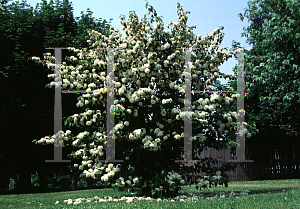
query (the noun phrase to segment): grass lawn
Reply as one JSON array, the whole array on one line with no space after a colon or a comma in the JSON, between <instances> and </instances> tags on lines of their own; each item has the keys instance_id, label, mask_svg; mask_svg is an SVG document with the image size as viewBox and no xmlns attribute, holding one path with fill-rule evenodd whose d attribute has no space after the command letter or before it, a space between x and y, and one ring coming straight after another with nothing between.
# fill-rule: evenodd
<instances>
[{"instance_id":1,"label":"grass lawn","mask_svg":"<svg viewBox=\"0 0 300 209\"><path fill-rule=\"evenodd\" d=\"M11 195L0 195L0 208L75 208L151 208L215 208L243 208L248 209L252 208L263 209L271 209L282 208L287 209L300 208L300 179L290 179L288 180L274 180L256 181L230 182L228 187L221 186L213 187L210 189L201 190L202 197L195 199L190 198L193 195L200 195L199 190L195 190L195 185L189 186L184 186L180 191L180 195L185 195L186 198L182 196L176 200L140 200L134 199L132 194L127 192L121 192L110 189L100 189L84 190L63 192ZM117 198L124 196L132 198L128 200L112 201L104 201L110 197ZM69 204L63 200L72 199L72 204L69 200ZM245 190L249 190L245 193L239 194ZM80 200L78 198L86 198ZM81 202L78 204L73 202ZM60 203L54 204L58 201Z\"/></svg>"}]
</instances>

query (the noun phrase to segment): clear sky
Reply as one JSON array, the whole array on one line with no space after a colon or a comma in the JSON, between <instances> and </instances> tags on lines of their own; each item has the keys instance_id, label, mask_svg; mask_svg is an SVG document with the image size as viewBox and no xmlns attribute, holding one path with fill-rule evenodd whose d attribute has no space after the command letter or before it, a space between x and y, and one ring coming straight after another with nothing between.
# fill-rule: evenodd
<instances>
[{"instance_id":1,"label":"clear sky","mask_svg":"<svg viewBox=\"0 0 300 209\"><path fill-rule=\"evenodd\" d=\"M197 25L197 27L194 31L196 35L201 34L202 37L210 33L218 27L224 26L224 31L225 36L220 46L231 47L232 41L233 40L240 42L242 46L249 50L253 48L246 43L246 37L241 38L241 34L243 31L243 27L247 27L249 23L246 17L243 23L238 16L238 13L244 13L244 8L247 8L247 0L168 0L148 0L149 4L152 5L157 12L157 14L163 16L165 30L170 21L177 22L177 1L183 6L184 11L188 11L192 12L188 16L187 26ZM144 15L148 13L147 9L145 7L146 2L142 0L75 0L71 1L74 10L73 12L75 17L79 17L82 10L85 14L88 7L93 12L93 16L97 19L101 18L108 20L112 18L111 24L122 33L124 38L125 32L121 30L122 26L120 23L120 14L125 15L127 21L129 17L129 11L135 11L140 19ZM219 67L221 72L233 74L232 68L238 63L234 58L232 58ZM42 2L42 0L27 0L27 3L35 8L36 4ZM220 80L222 84L226 83L229 80L221 79Z\"/></svg>"}]
</instances>

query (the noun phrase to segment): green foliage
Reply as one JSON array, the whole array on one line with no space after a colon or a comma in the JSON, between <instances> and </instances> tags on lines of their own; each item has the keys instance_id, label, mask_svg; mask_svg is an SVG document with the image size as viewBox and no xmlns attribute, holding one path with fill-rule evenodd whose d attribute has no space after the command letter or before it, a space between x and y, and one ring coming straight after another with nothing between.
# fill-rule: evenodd
<instances>
[{"instance_id":1,"label":"green foliage","mask_svg":"<svg viewBox=\"0 0 300 209\"><path fill-rule=\"evenodd\" d=\"M32 56L42 57L44 53L50 52L54 55L53 50L47 50L44 48L53 47L87 47L88 45L86 41L87 29L94 29L99 31L108 36L109 23L105 20L92 18L92 12L88 9L87 14L81 13L81 17L74 18L72 6L68 0L58 1L48 3L44 0L34 8L28 4L24 0L21 2L1 1L0 10L0 89L2 90L0 108L0 119L1 123L0 132L0 152L2 156L0 160L2 167L1 172L6 172L11 174L18 173L21 175L30 173L33 167L44 167L44 160L53 156L53 146L37 151L32 139L39 138L47 133L53 135L53 100L54 92L50 89L45 89L49 80L46 76L51 73L45 66L38 65L31 60ZM76 106L70 106L71 101L74 101L76 95L72 95L68 94L63 101L63 115L69 115L77 110ZM63 50L62 57L74 55L74 53L67 50ZM20 161L25 155L26 161ZM58 165L58 167L66 165Z\"/></svg>"},{"instance_id":2,"label":"green foliage","mask_svg":"<svg viewBox=\"0 0 300 209\"><path fill-rule=\"evenodd\" d=\"M62 173L53 173L53 175L52 177L48 177L49 182L48 187L51 189L63 189L69 190L71 189L72 181L70 175Z\"/></svg>"},{"instance_id":3,"label":"green foliage","mask_svg":"<svg viewBox=\"0 0 300 209\"><path fill-rule=\"evenodd\" d=\"M37 172L33 173L32 172L31 179L31 184L36 187L39 186L39 177Z\"/></svg>"},{"instance_id":4,"label":"green foliage","mask_svg":"<svg viewBox=\"0 0 300 209\"><path fill-rule=\"evenodd\" d=\"M254 45L251 50L244 49L245 55L245 84L246 94L245 101L246 117L250 123L256 123L259 130L267 129L272 126L277 127L281 131L285 132L287 136L294 137L299 136L300 100L299 101L300 78L299 69L300 63L299 58L300 48L299 43L300 21L300 15L299 11L300 1L292 1L288 0L276 1L267 0L263 1L248 1L248 7L243 14L238 15L243 22L245 16L249 19L250 24L241 35L247 37L247 43ZM239 46L239 43L233 42L233 47ZM233 82L232 86L237 86Z\"/></svg>"},{"instance_id":5,"label":"green foliage","mask_svg":"<svg viewBox=\"0 0 300 209\"><path fill-rule=\"evenodd\" d=\"M80 188L84 188L88 187L87 183L85 178L80 178L78 182L77 183L77 187Z\"/></svg>"}]
</instances>

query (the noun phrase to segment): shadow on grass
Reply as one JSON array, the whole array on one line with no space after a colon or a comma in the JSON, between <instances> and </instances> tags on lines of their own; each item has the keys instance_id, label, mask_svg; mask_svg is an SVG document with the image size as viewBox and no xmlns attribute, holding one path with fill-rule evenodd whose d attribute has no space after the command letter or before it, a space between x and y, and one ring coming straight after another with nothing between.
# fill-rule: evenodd
<instances>
[{"instance_id":1,"label":"shadow on grass","mask_svg":"<svg viewBox=\"0 0 300 209\"><path fill-rule=\"evenodd\" d=\"M273 194L286 193L290 193L296 190L299 190L295 192L300 194L300 188L298 187L290 187L270 188L255 188L256 186L255 185L251 186L248 186L242 187L238 190L234 185L231 190L230 186L226 188L218 188L217 191L212 191L210 190L214 188L213 187L205 190L196 190L196 189L192 187L188 187L189 189L185 188L187 189L180 190L179 195L191 196L192 195L198 195L200 194L204 196L202 197L211 197L221 193L229 194L233 191L236 195L234 196L240 196L239 194L244 191L247 190L249 191L247 196L252 195L258 195Z\"/></svg>"}]
</instances>

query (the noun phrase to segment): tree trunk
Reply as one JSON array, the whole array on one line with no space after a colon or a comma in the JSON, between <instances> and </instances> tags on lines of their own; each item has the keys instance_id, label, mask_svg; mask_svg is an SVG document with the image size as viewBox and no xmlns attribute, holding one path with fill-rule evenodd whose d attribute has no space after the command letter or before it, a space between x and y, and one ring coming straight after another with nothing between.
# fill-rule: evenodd
<instances>
[{"instance_id":1,"label":"tree trunk","mask_svg":"<svg viewBox=\"0 0 300 209\"><path fill-rule=\"evenodd\" d=\"M19 175L19 178L17 191L22 193L24 192L28 192L32 189L31 178L31 172L25 169L21 169L18 175Z\"/></svg>"},{"instance_id":2,"label":"tree trunk","mask_svg":"<svg viewBox=\"0 0 300 209\"><path fill-rule=\"evenodd\" d=\"M77 184L78 180L76 175L74 174L73 173L72 180L72 190L76 190L77 188Z\"/></svg>"},{"instance_id":3,"label":"tree trunk","mask_svg":"<svg viewBox=\"0 0 300 209\"><path fill-rule=\"evenodd\" d=\"M0 192L5 192L9 190L9 185L10 177L8 175L4 174L1 174L0 172L0 180L1 178L0 183Z\"/></svg>"},{"instance_id":4,"label":"tree trunk","mask_svg":"<svg viewBox=\"0 0 300 209\"><path fill-rule=\"evenodd\" d=\"M88 177L90 178L87 178L88 189L92 189L93 187L93 182L92 178Z\"/></svg>"},{"instance_id":5,"label":"tree trunk","mask_svg":"<svg viewBox=\"0 0 300 209\"><path fill-rule=\"evenodd\" d=\"M48 189L48 184L47 173L44 171L40 171L39 173L38 171L39 179L39 190L42 191L47 191Z\"/></svg>"}]
</instances>

